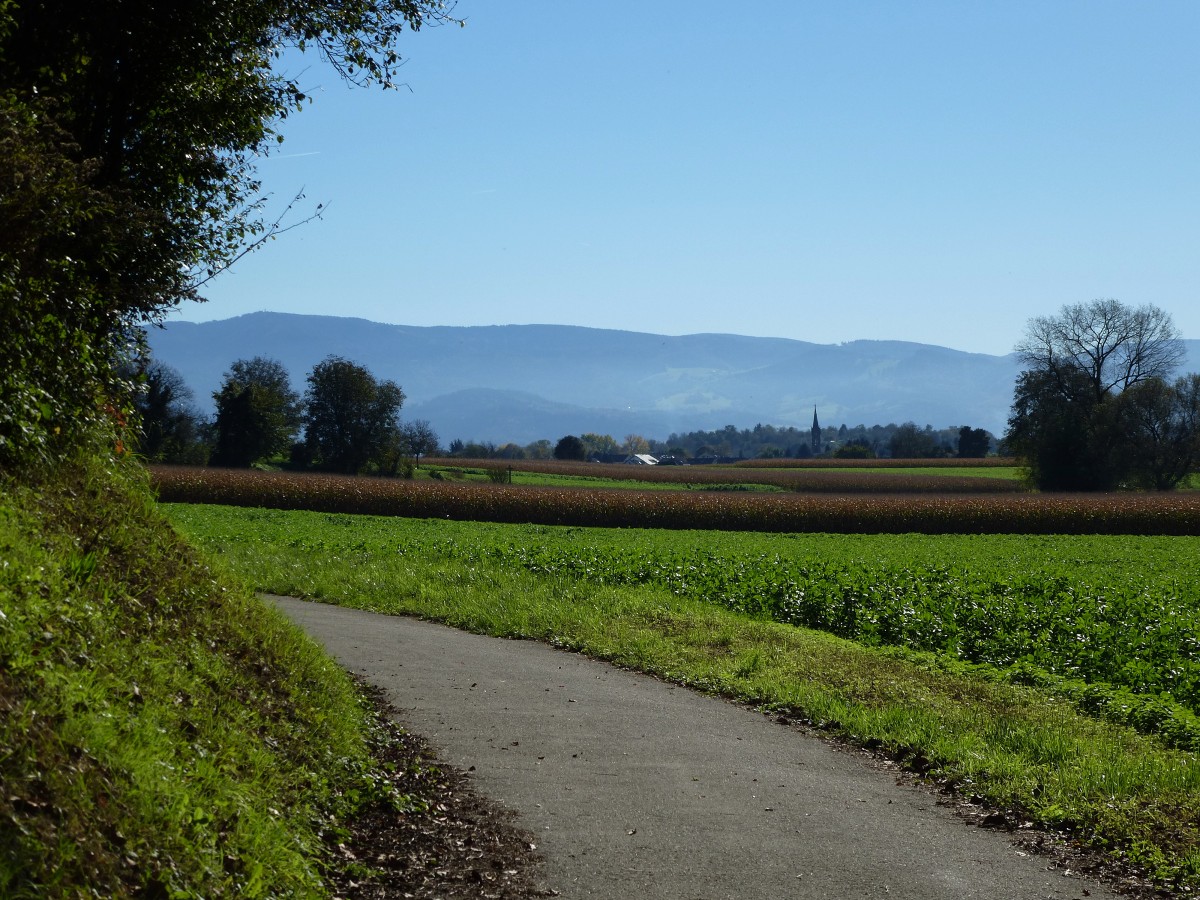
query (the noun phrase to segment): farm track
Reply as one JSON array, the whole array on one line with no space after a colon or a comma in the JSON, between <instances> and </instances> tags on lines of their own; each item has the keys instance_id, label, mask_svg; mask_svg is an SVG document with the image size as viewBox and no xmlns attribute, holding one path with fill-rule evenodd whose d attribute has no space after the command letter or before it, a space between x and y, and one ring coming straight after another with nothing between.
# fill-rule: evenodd
<instances>
[{"instance_id":1,"label":"farm track","mask_svg":"<svg viewBox=\"0 0 1200 900\"><path fill-rule=\"evenodd\" d=\"M744 708L539 644L477 636L424 622L275 597L274 601L352 671L385 690L407 726L426 737L448 763L472 772L481 792L515 811L545 857L548 884L566 898L724 898L793 897L986 898L1114 898L1113 890L1078 874L1078 862L1034 853L1008 833L979 828L942 807L927 789L899 783L894 769Z\"/></svg>"}]
</instances>

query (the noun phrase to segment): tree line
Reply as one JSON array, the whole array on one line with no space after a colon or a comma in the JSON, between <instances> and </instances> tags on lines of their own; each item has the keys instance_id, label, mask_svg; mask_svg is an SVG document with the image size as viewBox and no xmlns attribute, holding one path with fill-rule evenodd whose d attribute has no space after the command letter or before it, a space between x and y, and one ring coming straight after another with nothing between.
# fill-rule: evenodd
<instances>
[{"instance_id":1,"label":"tree line","mask_svg":"<svg viewBox=\"0 0 1200 900\"><path fill-rule=\"evenodd\" d=\"M988 431L967 426L935 430L928 424L922 429L910 421L900 425L842 426L821 430L836 437L821 440L814 453L811 430L760 424L742 430L730 424L719 430L673 433L664 441L629 434L622 443L609 436L589 433L566 436L555 445L551 455L556 458L579 459L626 454L646 453L676 461L728 459L777 458L802 459L818 456L841 458L918 458L985 457L994 447L996 441Z\"/></svg>"},{"instance_id":2,"label":"tree line","mask_svg":"<svg viewBox=\"0 0 1200 900\"><path fill-rule=\"evenodd\" d=\"M148 461L229 467L272 465L346 473L409 474L423 456L439 454L466 459L579 459L645 454L676 459L802 457L812 456L809 431L761 424L740 430L731 424L720 430L673 434L665 441L630 434L619 440L611 435L590 432L521 444L452 440L445 449L427 420L400 420L405 394L392 380L378 380L363 365L332 355L311 370L303 396L293 389L286 368L276 360L260 357L233 361L214 396L215 416L207 421L193 406L194 395L176 370L144 354L126 377L141 386L135 403L140 435L135 448ZM986 430L969 428L936 430L907 423L901 425L840 427L826 432L837 436L822 444L821 454L846 457L908 457L985 456L994 440Z\"/></svg>"},{"instance_id":3,"label":"tree line","mask_svg":"<svg viewBox=\"0 0 1200 900\"><path fill-rule=\"evenodd\" d=\"M827 427L815 449L811 430L765 425L671 434L665 442L632 433L619 440L608 434L586 433L521 445L452 441L444 451L427 420L400 421L404 392L392 380L377 380L365 367L333 355L312 368L303 396L294 391L282 363L261 357L234 361L214 395L216 418L207 423L188 405L192 395L177 372L153 360L119 377L142 385L135 404L141 426L138 449L148 460L239 467L268 464L346 473L411 474L422 456L438 454L474 459L585 459L647 453L676 460L827 456L846 458L895 458L982 457L995 452L1016 457L1025 467L1030 485L1042 490L1173 489L1200 464L1200 373L1173 377L1185 351L1169 315L1152 305L1132 308L1112 299L1063 307L1057 315L1032 319L1018 350L1027 367L1017 379L1007 431L999 442L986 430L965 426L937 430L912 423Z\"/></svg>"},{"instance_id":4,"label":"tree line","mask_svg":"<svg viewBox=\"0 0 1200 900\"><path fill-rule=\"evenodd\" d=\"M731 425L712 431L703 430L671 435L660 449L683 458L711 456L749 458L808 458L814 456L827 456L841 458L919 458L984 457L995 448L995 438L985 430L966 426L935 429L930 425L921 427L910 421L900 424L823 426L819 443L814 449L811 430L758 424L751 428L738 429Z\"/></svg>"},{"instance_id":5,"label":"tree line","mask_svg":"<svg viewBox=\"0 0 1200 900\"><path fill-rule=\"evenodd\" d=\"M609 434L585 433L564 436L556 443L543 439L528 444L452 441L447 449L448 456L472 459L565 459L580 460L645 453L684 461L705 459L812 458L811 432L795 428L759 424L742 430L730 424L719 430L673 433L664 441L630 433L621 441ZM983 458L996 450L998 440L984 429L965 426L935 430L929 424L922 428L908 421L900 425L842 426L822 430L836 436L823 441L815 455L838 458Z\"/></svg>"},{"instance_id":6,"label":"tree line","mask_svg":"<svg viewBox=\"0 0 1200 900\"><path fill-rule=\"evenodd\" d=\"M338 356L329 356L309 371L303 396L293 390L286 368L277 360L261 357L233 361L214 396L215 418L206 422L191 404L193 395L177 371L147 357L131 377L143 385L135 403L141 429L137 450L150 461L245 467L268 464L350 474L371 473L387 475L410 474L422 456L438 450L438 438L426 420L402 421L399 415L406 395L394 381L376 379L367 368Z\"/></svg>"}]
</instances>

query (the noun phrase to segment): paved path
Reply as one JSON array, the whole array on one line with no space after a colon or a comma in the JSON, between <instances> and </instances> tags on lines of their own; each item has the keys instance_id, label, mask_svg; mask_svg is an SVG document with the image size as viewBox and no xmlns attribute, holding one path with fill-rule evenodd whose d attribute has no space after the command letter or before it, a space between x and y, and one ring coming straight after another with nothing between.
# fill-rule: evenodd
<instances>
[{"instance_id":1,"label":"paved path","mask_svg":"<svg viewBox=\"0 0 1200 900\"><path fill-rule=\"evenodd\" d=\"M943 809L922 789L899 785L884 770L750 710L537 643L477 636L426 622L274 597L284 611L318 640L346 667L385 689L408 727L438 748L447 762L472 772L482 793L518 812L520 824L534 834L546 860L546 881L566 898L697 900L780 898L924 900L1030 900L1117 896L1096 883L1047 868L1048 859L1021 853L1006 834L974 827Z\"/></svg>"}]
</instances>

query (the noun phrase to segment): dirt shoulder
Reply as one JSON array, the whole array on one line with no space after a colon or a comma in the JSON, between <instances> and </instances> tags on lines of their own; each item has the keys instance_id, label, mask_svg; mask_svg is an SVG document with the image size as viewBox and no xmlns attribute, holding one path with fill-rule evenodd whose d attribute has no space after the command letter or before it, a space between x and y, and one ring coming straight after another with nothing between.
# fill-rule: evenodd
<instances>
[{"instance_id":1,"label":"dirt shoulder","mask_svg":"<svg viewBox=\"0 0 1200 900\"><path fill-rule=\"evenodd\" d=\"M347 900L453 900L528 900L556 895L541 883L542 861L532 835L516 823L514 813L482 797L466 773L444 763L424 739L399 725L400 715L381 688L362 683L385 733L377 736L376 758L392 771L391 786L414 801L412 810L400 815L387 806L369 809L345 826L347 833L331 850L350 866L331 875L334 896Z\"/></svg>"}]
</instances>

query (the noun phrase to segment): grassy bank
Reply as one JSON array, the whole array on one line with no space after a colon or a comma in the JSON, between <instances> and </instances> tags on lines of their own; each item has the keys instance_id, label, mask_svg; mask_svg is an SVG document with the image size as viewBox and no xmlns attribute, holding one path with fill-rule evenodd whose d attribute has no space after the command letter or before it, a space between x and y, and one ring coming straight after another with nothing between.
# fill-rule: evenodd
<instances>
[{"instance_id":1,"label":"grassy bank","mask_svg":"<svg viewBox=\"0 0 1200 900\"><path fill-rule=\"evenodd\" d=\"M180 506L170 512L194 541L219 551L225 563L263 590L307 596L386 612L416 614L485 633L543 640L719 693L787 711L898 758L912 770L1001 811L1014 823L1032 822L1067 831L1079 842L1142 866L1164 885L1200 887L1200 765L1194 753L1172 748L1162 738L1088 715L1068 684L1048 679L1040 687L1016 683L997 669L897 647L866 647L823 633L769 621L652 584L613 583L561 567L536 571L484 553L464 557L448 530L474 527L476 544L490 546L506 525L468 526L442 522L417 523L326 514ZM560 528L547 543L563 535L587 548L592 531ZM535 546L542 528L511 535L514 545ZM427 539L412 539L419 526L431 531ZM628 544L637 544L633 532L619 532Z\"/></svg>"},{"instance_id":2,"label":"grassy bank","mask_svg":"<svg viewBox=\"0 0 1200 900\"><path fill-rule=\"evenodd\" d=\"M389 792L374 765L367 741L369 712L347 676L282 617L226 578L216 575L162 521L135 466L117 472L86 462L38 485L5 481L0 499L0 784L0 897L324 897L343 823L361 804L383 802L403 808L408 798Z\"/></svg>"}]
</instances>

